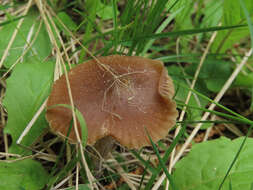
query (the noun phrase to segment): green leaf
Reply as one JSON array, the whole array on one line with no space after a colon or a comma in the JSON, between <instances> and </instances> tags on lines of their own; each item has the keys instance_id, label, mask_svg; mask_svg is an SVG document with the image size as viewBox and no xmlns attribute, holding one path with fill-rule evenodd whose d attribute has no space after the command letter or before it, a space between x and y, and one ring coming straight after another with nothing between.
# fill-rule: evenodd
<instances>
[{"instance_id":1,"label":"green leaf","mask_svg":"<svg viewBox=\"0 0 253 190\"><path fill-rule=\"evenodd\" d=\"M20 56L24 53L26 49L29 49L25 55L24 54L23 60L27 60L34 57L38 61L43 61L46 57L50 55L52 47L51 46L50 40L47 33L45 26L40 18L38 13L35 9L31 9L31 10L24 18L23 24L22 24L12 45L8 53L8 55L4 62L4 66L8 68L17 61ZM14 31L17 26L18 22L17 20L3 26L0 30L0 57L2 57L5 50L12 36Z\"/></svg>"},{"instance_id":2,"label":"green leaf","mask_svg":"<svg viewBox=\"0 0 253 190\"><path fill-rule=\"evenodd\" d=\"M174 181L180 190L209 190L218 189L218 188L240 147L245 137L242 137L232 141L229 139L222 137L222 138L194 145L190 153L184 158L177 163L175 167L176 169L173 175ZM253 169L252 159L253 155L253 138L248 138L238 158L235 162L227 179L221 189L224 190L229 189L229 185L231 180L231 185L233 190L250 189L252 183Z\"/></svg>"},{"instance_id":3,"label":"green leaf","mask_svg":"<svg viewBox=\"0 0 253 190\"><path fill-rule=\"evenodd\" d=\"M112 5L106 5L101 2L99 2L98 5L96 14L103 20L105 20L112 19L114 14L113 11L114 11ZM118 11L116 11L117 13L118 15Z\"/></svg>"},{"instance_id":4,"label":"green leaf","mask_svg":"<svg viewBox=\"0 0 253 190\"><path fill-rule=\"evenodd\" d=\"M242 73L239 73L235 80L234 85L236 86L243 87L252 88L253 86L253 73L249 72L251 73L247 73L245 74L241 72Z\"/></svg>"},{"instance_id":5,"label":"green leaf","mask_svg":"<svg viewBox=\"0 0 253 190\"><path fill-rule=\"evenodd\" d=\"M24 16L20 16L18 17L9 19L0 23L0 26L3 26L10 23L18 20L22 18L24 18Z\"/></svg>"},{"instance_id":6,"label":"green leaf","mask_svg":"<svg viewBox=\"0 0 253 190\"><path fill-rule=\"evenodd\" d=\"M62 22L61 24L56 18L55 21L60 30L63 31L66 36L70 36L69 32L62 26L62 24L63 23L68 29L72 31L76 30L77 26L76 24L71 18L68 14L62 11L63 12L59 12L57 15L58 17L61 21Z\"/></svg>"},{"instance_id":7,"label":"green leaf","mask_svg":"<svg viewBox=\"0 0 253 190\"><path fill-rule=\"evenodd\" d=\"M20 153L24 151L15 143L25 128L41 105L48 95L53 78L53 71L54 65L50 62L46 62L42 63L35 63L31 64L27 63L19 64L15 67L11 75L7 80L7 84L5 97L3 103L7 110L8 114L8 119L7 124L4 129L4 132L10 134L13 142L11 146L10 151L14 153ZM23 145L29 146L41 133L43 129L47 126L44 116L43 112L29 132L24 138L21 143Z\"/></svg>"},{"instance_id":8,"label":"green leaf","mask_svg":"<svg viewBox=\"0 0 253 190\"><path fill-rule=\"evenodd\" d=\"M247 21L248 27L249 25L249 30L251 38L251 48L253 48L253 25L251 20L251 16L248 10L247 9L246 4L243 2L245 1L239 0L239 2L241 6L241 8L242 8ZM253 7L252 5L252 9L253 11Z\"/></svg>"},{"instance_id":9,"label":"green leaf","mask_svg":"<svg viewBox=\"0 0 253 190\"><path fill-rule=\"evenodd\" d=\"M241 39L247 36L249 36L249 29L244 27L241 28L233 29L226 31L219 31L214 42L212 46L212 52L220 53L224 53L227 49L232 47L233 44L238 42ZM228 26L247 23L246 20L244 13L242 9L238 0L224 0L223 15L221 23L222 23L222 26ZM252 0L244 0L245 7L247 7L249 13L253 12L253 5ZM253 17L251 13L251 20Z\"/></svg>"},{"instance_id":10,"label":"green leaf","mask_svg":"<svg viewBox=\"0 0 253 190\"><path fill-rule=\"evenodd\" d=\"M18 161L10 163L4 162L0 162L0 189L3 190L34 190L38 190L43 188L46 184L48 180L48 174L39 162L30 159L26 159L24 160Z\"/></svg>"},{"instance_id":11,"label":"green leaf","mask_svg":"<svg viewBox=\"0 0 253 190\"><path fill-rule=\"evenodd\" d=\"M232 72L230 65L230 63L228 62L223 61L210 58L207 58L202 67L199 75L199 79L204 81L204 82L206 85L207 89L213 92L219 92L231 74ZM197 64L193 64L186 68L186 72L193 77L198 66Z\"/></svg>"}]
</instances>

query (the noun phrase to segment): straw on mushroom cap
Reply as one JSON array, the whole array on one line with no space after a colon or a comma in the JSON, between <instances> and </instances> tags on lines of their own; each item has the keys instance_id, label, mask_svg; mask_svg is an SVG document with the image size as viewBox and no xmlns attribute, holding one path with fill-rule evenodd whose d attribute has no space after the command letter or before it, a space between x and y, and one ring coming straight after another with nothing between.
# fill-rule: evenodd
<instances>
[{"instance_id":1,"label":"straw on mushroom cap","mask_svg":"<svg viewBox=\"0 0 253 190\"><path fill-rule=\"evenodd\" d=\"M139 148L150 144L145 131L145 127L151 137L155 142L166 136L169 130L175 123L178 113L176 109L176 105L172 98L174 94L174 89L172 81L168 75L167 71L162 62L135 56L127 56L114 55L110 56L97 58L108 70L103 67L94 60L81 64L72 69L68 74L74 103L78 110L83 114L87 124L88 132L88 144L92 145L98 140L107 136L111 136L122 145L131 148ZM72 119L72 114L69 109L60 107L54 107L47 110L46 117L52 129L63 136L66 136ZM62 76L54 85L50 96L48 100L47 107L57 104L70 104L67 88L65 76ZM70 130L69 138L71 142L76 142L76 138L74 130Z\"/></svg>"}]
</instances>

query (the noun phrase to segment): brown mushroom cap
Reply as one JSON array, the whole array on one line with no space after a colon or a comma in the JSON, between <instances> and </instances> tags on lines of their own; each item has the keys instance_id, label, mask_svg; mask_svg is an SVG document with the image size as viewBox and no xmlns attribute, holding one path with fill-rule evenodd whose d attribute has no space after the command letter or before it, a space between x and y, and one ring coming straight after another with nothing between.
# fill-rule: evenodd
<instances>
[{"instance_id":1,"label":"brown mushroom cap","mask_svg":"<svg viewBox=\"0 0 253 190\"><path fill-rule=\"evenodd\" d=\"M125 56L114 55L110 56L97 58L100 62L112 71L104 70L95 60L91 60L75 67L68 73L74 104L78 110L82 113L86 121L88 132L88 144L92 145L98 140L106 136L110 136L123 145L129 148L138 148L151 144L146 134L145 127L154 142L159 140L167 135L168 131L175 123L178 113L176 109L176 105L172 98L174 94L174 89L172 81L168 75L167 71L162 62L134 56ZM66 136L72 119L72 115L71 110L61 107L54 107L47 110L46 117L52 129L63 136ZM57 104L70 104L65 75L55 82L50 96L48 100L47 107ZM69 135L70 142L76 142L76 136L73 128ZM111 72L115 73L112 76Z\"/></svg>"}]
</instances>

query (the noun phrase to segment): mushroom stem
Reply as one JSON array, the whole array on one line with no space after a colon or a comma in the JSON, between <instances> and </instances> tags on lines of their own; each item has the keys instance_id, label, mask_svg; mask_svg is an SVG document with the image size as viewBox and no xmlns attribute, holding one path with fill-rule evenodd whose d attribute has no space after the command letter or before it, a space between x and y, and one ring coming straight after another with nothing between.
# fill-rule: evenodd
<instances>
[{"instance_id":1,"label":"mushroom stem","mask_svg":"<svg viewBox=\"0 0 253 190\"><path fill-rule=\"evenodd\" d=\"M95 148L98 152L102 158L107 159L108 157L108 153L111 152L112 149L115 141L111 136L107 136L103 138L98 140L95 144L94 146Z\"/></svg>"},{"instance_id":2,"label":"mushroom stem","mask_svg":"<svg viewBox=\"0 0 253 190\"><path fill-rule=\"evenodd\" d=\"M94 147L96 149L96 153L94 150L91 150L91 156L93 161L95 173L97 173L99 175L101 167L102 162L101 161L108 158L109 154L112 150L114 145L115 140L110 136L107 136L103 138L98 140L95 144Z\"/></svg>"}]
</instances>

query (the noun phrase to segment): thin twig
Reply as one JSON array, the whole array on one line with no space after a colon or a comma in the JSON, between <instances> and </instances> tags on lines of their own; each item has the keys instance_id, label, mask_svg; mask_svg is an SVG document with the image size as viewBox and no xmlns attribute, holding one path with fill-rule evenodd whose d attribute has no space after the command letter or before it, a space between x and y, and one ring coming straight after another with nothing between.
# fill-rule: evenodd
<instances>
[{"instance_id":1,"label":"thin twig","mask_svg":"<svg viewBox=\"0 0 253 190\"><path fill-rule=\"evenodd\" d=\"M21 156L22 155L16 154L5 152L0 152L0 156L5 156L3 157L9 158L11 156L12 157L16 157L20 158Z\"/></svg>"},{"instance_id":2,"label":"thin twig","mask_svg":"<svg viewBox=\"0 0 253 190\"><path fill-rule=\"evenodd\" d=\"M213 128L213 124L212 122L210 128L209 126L205 133L205 135L203 139L203 141L207 141L210 133ZM216 115L212 115L210 119L210 121L214 121L216 117Z\"/></svg>"},{"instance_id":3,"label":"thin twig","mask_svg":"<svg viewBox=\"0 0 253 190\"><path fill-rule=\"evenodd\" d=\"M133 183L129 178L123 169L120 165L117 165L116 168L117 171L128 185L131 190L136 190L136 188ZM111 153L110 156L111 157L113 157Z\"/></svg>"},{"instance_id":4,"label":"thin twig","mask_svg":"<svg viewBox=\"0 0 253 190\"><path fill-rule=\"evenodd\" d=\"M77 161L76 168L76 185L75 186L76 190L78 190L79 184L79 164ZM78 149L78 146L76 145L77 146L76 149ZM78 156L78 151L77 154Z\"/></svg>"},{"instance_id":5,"label":"thin twig","mask_svg":"<svg viewBox=\"0 0 253 190\"><path fill-rule=\"evenodd\" d=\"M67 182L70 178L74 176L75 173L71 174L73 175L67 177L64 179L54 187L50 190L57 190Z\"/></svg>"}]
</instances>

